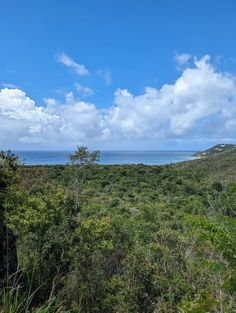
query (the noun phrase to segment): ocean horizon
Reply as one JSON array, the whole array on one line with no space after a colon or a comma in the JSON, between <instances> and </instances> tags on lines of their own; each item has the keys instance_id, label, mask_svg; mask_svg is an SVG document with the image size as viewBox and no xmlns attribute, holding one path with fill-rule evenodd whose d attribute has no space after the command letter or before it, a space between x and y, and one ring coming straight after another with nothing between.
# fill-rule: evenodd
<instances>
[{"instance_id":1,"label":"ocean horizon","mask_svg":"<svg viewBox=\"0 0 236 313\"><path fill-rule=\"evenodd\" d=\"M100 159L98 163L106 165L119 164L135 164L156 165L160 165L180 162L194 159L193 154L197 151L177 151L173 150L163 151L152 150L154 151L146 150L121 150L119 151L100 151ZM63 165L69 162L68 158L69 154L75 152L71 150L54 151L13 151L14 154L18 155L21 161L26 165Z\"/></svg>"}]
</instances>

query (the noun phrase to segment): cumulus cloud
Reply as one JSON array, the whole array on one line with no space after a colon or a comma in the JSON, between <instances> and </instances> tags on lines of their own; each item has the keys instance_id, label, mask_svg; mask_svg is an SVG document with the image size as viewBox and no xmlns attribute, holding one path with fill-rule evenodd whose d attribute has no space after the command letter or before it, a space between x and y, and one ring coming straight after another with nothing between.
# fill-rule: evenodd
<instances>
[{"instance_id":1,"label":"cumulus cloud","mask_svg":"<svg viewBox=\"0 0 236 313\"><path fill-rule=\"evenodd\" d=\"M98 111L94 105L83 101L78 101L74 98L72 93L68 93L65 100L65 103L61 104L54 99L45 99L45 106L36 106L35 102L31 99L22 90L5 88L0 91L0 144L4 145L8 144L25 143L39 143L43 145L51 146L68 142L74 143L83 141L89 138L96 138L101 132L100 128L101 118Z\"/></svg>"},{"instance_id":2,"label":"cumulus cloud","mask_svg":"<svg viewBox=\"0 0 236 313\"><path fill-rule=\"evenodd\" d=\"M218 72L214 68L210 63L210 57L206 55L199 60L195 60L194 67L185 69L175 83L163 85L161 89L147 87L143 95L134 96L126 90L118 90L115 95L115 106L110 111L106 119L109 126L106 131L115 136L118 132L132 138L145 136L146 138L161 137L174 137L201 136L223 132L228 121L236 118L236 87L235 78L227 74Z\"/></svg>"},{"instance_id":3,"label":"cumulus cloud","mask_svg":"<svg viewBox=\"0 0 236 313\"><path fill-rule=\"evenodd\" d=\"M83 64L79 64L74 61L71 57L64 53L61 53L57 56L57 60L58 62L63 64L72 70L77 74L80 76L84 76L89 75L89 71L87 69Z\"/></svg>"},{"instance_id":4,"label":"cumulus cloud","mask_svg":"<svg viewBox=\"0 0 236 313\"><path fill-rule=\"evenodd\" d=\"M74 85L76 89L81 95L86 96L92 96L94 93L92 89L88 87L84 86L80 85L82 84L77 83Z\"/></svg>"},{"instance_id":5,"label":"cumulus cloud","mask_svg":"<svg viewBox=\"0 0 236 313\"><path fill-rule=\"evenodd\" d=\"M108 140L116 141L141 140L200 140L206 137L210 140L228 138L234 138L236 131L236 81L235 77L227 73L217 71L210 62L210 57L207 55L202 58L193 60L193 66L185 68L178 79L172 84L165 84L159 89L147 86L141 95L135 95L126 89L119 89L115 92L113 105L105 109L101 109L88 102L77 100L71 92L66 95L65 101L61 103L54 99L45 99L45 106L39 106L21 90L5 88L0 91L0 144L17 142L32 143L38 143L42 146L46 143L53 145L57 143L62 145L68 141L72 145L82 142L100 142Z\"/></svg>"},{"instance_id":6,"label":"cumulus cloud","mask_svg":"<svg viewBox=\"0 0 236 313\"><path fill-rule=\"evenodd\" d=\"M19 89L13 89L5 88L0 91L0 142L2 145L11 144L13 145L18 142L24 141L24 138L28 137L33 139L33 135L36 131L39 136L38 141L41 142L43 137L43 133L41 130L45 127L50 124L55 117L53 116L47 115L44 111L43 107L36 106L33 100L26 96L25 92Z\"/></svg>"}]
</instances>

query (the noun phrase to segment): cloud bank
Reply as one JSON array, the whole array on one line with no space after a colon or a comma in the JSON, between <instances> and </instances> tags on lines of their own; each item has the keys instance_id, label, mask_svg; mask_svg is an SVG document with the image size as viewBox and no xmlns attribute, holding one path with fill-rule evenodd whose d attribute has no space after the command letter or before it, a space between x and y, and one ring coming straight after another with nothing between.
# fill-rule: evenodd
<instances>
[{"instance_id":1,"label":"cloud bank","mask_svg":"<svg viewBox=\"0 0 236 313\"><path fill-rule=\"evenodd\" d=\"M128 140L188 140L210 138L215 138L220 140L224 138L234 138L236 131L236 81L235 77L227 73L217 71L210 61L210 57L206 54L202 59L192 59L192 65L182 70L180 77L172 84L165 84L159 89L147 86L141 95L134 95L126 89L119 89L115 92L113 105L105 109L98 109L94 103L77 100L70 91L66 96L65 100L62 104L55 99L45 99L45 106L39 106L21 90L17 88L5 88L0 91L0 143L3 147L7 144L13 146L21 144L44 146L55 146L63 148L64 144L69 142L73 146L80 143Z\"/></svg>"}]
</instances>

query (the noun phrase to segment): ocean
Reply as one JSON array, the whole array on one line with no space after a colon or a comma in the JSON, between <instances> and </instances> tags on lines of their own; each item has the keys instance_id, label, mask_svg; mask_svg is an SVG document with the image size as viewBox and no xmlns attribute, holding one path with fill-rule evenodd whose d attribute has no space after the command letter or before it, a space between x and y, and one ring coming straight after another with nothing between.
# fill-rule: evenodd
<instances>
[{"instance_id":1,"label":"ocean","mask_svg":"<svg viewBox=\"0 0 236 313\"><path fill-rule=\"evenodd\" d=\"M174 163L188 160L195 159L192 156L195 151L101 151L99 164L136 164L157 165ZM12 151L27 165L55 165L64 164L68 163L68 155L74 151Z\"/></svg>"}]
</instances>

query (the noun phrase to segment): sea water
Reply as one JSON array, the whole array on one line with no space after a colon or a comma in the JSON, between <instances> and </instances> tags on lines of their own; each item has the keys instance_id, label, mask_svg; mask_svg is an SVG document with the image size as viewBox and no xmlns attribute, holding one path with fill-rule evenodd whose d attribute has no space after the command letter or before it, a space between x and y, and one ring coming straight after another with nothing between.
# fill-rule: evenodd
<instances>
[{"instance_id":1,"label":"sea water","mask_svg":"<svg viewBox=\"0 0 236 313\"><path fill-rule=\"evenodd\" d=\"M195 151L101 151L99 164L136 164L157 165L174 163L193 159L194 157L192 156ZM65 164L69 161L68 157L70 153L73 153L73 151L14 151L15 154L19 156L20 160L27 165L50 165Z\"/></svg>"}]
</instances>

